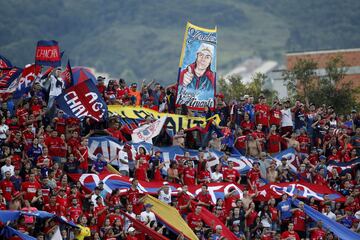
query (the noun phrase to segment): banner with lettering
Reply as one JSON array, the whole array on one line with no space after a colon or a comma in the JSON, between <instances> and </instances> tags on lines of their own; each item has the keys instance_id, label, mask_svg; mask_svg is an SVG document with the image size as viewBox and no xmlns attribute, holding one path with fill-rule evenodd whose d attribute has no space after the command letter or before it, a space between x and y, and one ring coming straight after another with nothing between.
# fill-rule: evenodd
<instances>
[{"instance_id":1,"label":"banner with lettering","mask_svg":"<svg viewBox=\"0 0 360 240\"><path fill-rule=\"evenodd\" d=\"M53 40L40 40L39 42L38 40L35 56L35 63L36 65L49 66L56 67L61 66L61 58L60 49L58 45L58 42Z\"/></svg>"},{"instance_id":2,"label":"banner with lettering","mask_svg":"<svg viewBox=\"0 0 360 240\"><path fill-rule=\"evenodd\" d=\"M106 118L108 113L107 110L107 105L98 91L95 85L90 79L86 81L71 87L67 89L60 95L56 99L59 108L63 110L67 114L72 117L79 118L81 121L85 117L89 117L99 121L103 118Z\"/></svg>"},{"instance_id":3,"label":"banner with lettering","mask_svg":"<svg viewBox=\"0 0 360 240\"><path fill-rule=\"evenodd\" d=\"M2 75L0 77L0 93L11 93L15 91L16 91L17 87L18 87L19 79L18 79L23 70L23 69L15 67L13 67L13 68L8 71L7 71Z\"/></svg>"},{"instance_id":4,"label":"banner with lettering","mask_svg":"<svg viewBox=\"0 0 360 240\"><path fill-rule=\"evenodd\" d=\"M106 173L102 174L68 174L73 180L78 181L89 191L92 191L99 183L101 180L104 184L104 190L110 193L114 190L118 188L121 192L125 192L129 189L131 185L131 181L129 177L122 176L118 174L113 174ZM223 183L208 183L208 190L214 204L215 204L218 197L224 199L224 196L234 187L241 199L243 195L244 186L231 183ZM157 194L158 189L163 186L163 181L153 181L149 182L143 181L139 181L138 188L140 192L152 194ZM193 185L188 187L188 194L195 196L201 191L201 185ZM180 184L170 183L170 187L173 194L177 194Z\"/></svg>"},{"instance_id":5,"label":"banner with lettering","mask_svg":"<svg viewBox=\"0 0 360 240\"><path fill-rule=\"evenodd\" d=\"M157 111L146 108L140 107L131 107L116 105L108 105L108 109L111 114L117 116L124 119L146 119L147 117L151 117L154 119L158 119L164 116L168 116L165 124L167 127L168 131L173 131L173 135L181 129L187 129L192 128L197 126L202 127L206 127L207 121L213 119L214 123L219 124L220 120L219 116L217 114L211 118L207 119L203 117L189 117L184 115L161 113L157 112Z\"/></svg>"},{"instance_id":6,"label":"banner with lettering","mask_svg":"<svg viewBox=\"0 0 360 240\"><path fill-rule=\"evenodd\" d=\"M313 184L305 182L287 182L285 183L270 183L263 186L258 189L258 195L256 199L260 201L267 201L272 197L277 198L281 198L282 195L285 194L292 196L296 195L299 198L307 198L313 197L317 200L322 201L324 200L324 195L328 195L329 199L336 201L343 202L347 199L336 191L332 190L328 186L320 185Z\"/></svg>"},{"instance_id":7,"label":"banner with lettering","mask_svg":"<svg viewBox=\"0 0 360 240\"><path fill-rule=\"evenodd\" d=\"M32 64L25 67L22 73L16 90L13 95L13 99L18 99L22 97L30 97L28 96L35 79L37 78L41 71L41 66L33 64Z\"/></svg>"},{"instance_id":8,"label":"banner with lettering","mask_svg":"<svg viewBox=\"0 0 360 240\"><path fill-rule=\"evenodd\" d=\"M185 104L189 108L195 110L203 110L206 106L212 109L215 107L215 101L214 99L216 91L216 65L217 33L217 29L207 29L196 26L188 22L186 28L179 66L176 105L178 107Z\"/></svg>"}]
</instances>

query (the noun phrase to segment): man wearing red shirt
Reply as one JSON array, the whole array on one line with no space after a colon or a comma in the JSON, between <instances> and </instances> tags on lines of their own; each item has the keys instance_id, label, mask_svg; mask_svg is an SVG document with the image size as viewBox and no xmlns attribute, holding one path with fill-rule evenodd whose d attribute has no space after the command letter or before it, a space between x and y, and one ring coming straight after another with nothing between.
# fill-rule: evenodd
<instances>
[{"instance_id":1,"label":"man wearing red shirt","mask_svg":"<svg viewBox=\"0 0 360 240\"><path fill-rule=\"evenodd\" d=\"M296 231L301 239L305 239L306 237L306 223L305 225L306 219L306 215L304 211L304 202L300 201L302 202L299 202L299 208L291 209L291 210L293 213L293 219L294 227L294 231Z\"/></svg>"},{"instance_id":2,"label":"man wearing red shirt","mask_svg":"<svg viewBox=\"0 0 360 240\"><path fill-rule=\"evenodd\" d=\"M67 145L71 147L73 153L74 152L75 152L74 150L78 148L79 146L80 148L80 142L79 135L77 131L73 131L71 135L70 139L67 140Z\"/></svg>"},{"instance_id":3,"label":"man wearing red shirt","mask_svg":"<svg viewBox=\"0 0 360 240\"><path fill-rule=\"evenodd\" d=\"M193 229L199 224L197 223L202 221L201 215L200 217L200 213L202 208L200 205L197 205L195 209L195 212L192 212L188 214L186 219L188 224L191 229Z\"/></svg>"},{"instance_id":4,"label":"man wearing red shirt","mask_svg":"<svg viewBox=\"0 0 360 240\"><path fill-rule=\"evenodd\" d=\"M266 103L265 97L262 95L260 95L259 98L259 103L255 105L255 112L256 120L256 124L263 124L261 125L265 128L268 128L269 126L269 122L270 108Z\"/></svg>"},{"instance_id":5,"label":"man wearing red shirt","mask_svg":"<svg viewBox=\"0 0 360 240\"><path fill-rule=\"evenodd\" d=\"M149 181L147 174L147 170L149 169L149 165L147 161L146 161L144 157L141 157L140 160L137 161L135 167L135 175L138 180L150 182Z\"/></svg>"},{"instance_id":6,"label":"man wearing red shirt","mask_svg":"<svg viewBox=\"0 0 360 240\"><path fill-rule=\"evenodd\" d=\"M268 136L268 153L272 154L280 152L281 148L281 139L282 139L280 135L276 133L276 127L274 126L272 126L270 132L270 134Z\"/></svg>"},{"instance_id":7,"label":"man wearing red shirt","mask_svg":"<svg viewBox=\"0 0 360 240\"><path fill-rule=\"evenodd\" d=\"M49 148L45 147L44 146L42 155L38 157L36 164L39 168L40 167L46 162L48 162L50 167L54 164L53 163L50 157L49 155L48 157L48 149Z\"/></svg>"},{"instance_id":8,"label":"man wearing red shirt","mask_svg":"<svg viewBox=\"0 0 360 240\"><path fill-rule=\"evenodd\" d=\"M127 140L123 135L119 127L120 127L120 126L119 122L115 122L114 124L113 122L113 127L107 129L105 130L115 138L122 142L126 142Z\"/></svg>"},{"instance_id":9,"label":"man wearing red shirt","mask_svg":"<svg viewBox=\"0 0 360 240\"><path fill-rule=\"evenodd\" d=\"M196 196L196 198L198 201L198 205L200 205L209 208L212 204L212 199L208 191L208 186L204 184L201 188L201 192Z\"/></svg>"},{"instance_id":10,"label":"man wearing red shirt","mask_svg":"<svg viewBox=\"0 0 360 240\"><path fill-rule=\"evenodd\" d=\"M7 202L10 202L13 196L15 189L14 185L10 179L11 175L10 171L6 171L5 174L5 179L0 182L1 189L3 194L3 196Z\"/></svg>"},{"instance_id":11,"label":"man wearing red shirt","mask_svg":"<svg viewBox=\"0 0 360 240\"><path fill-rule=\"evenodd\" d=\"M31 202L34 196L36 196L36 191L41 188L41 185L35 180L35 176L32 172L29 176L29 181L23 182L21 187L21 191L24 192L24 198L25 200L29 200Z\"/></svg>"},{"instance_id":12,"label":"man wearing red shirt","mask_svg":"<svg viewBox=\"0 0 360 240\"><path fill-rule=\"evenodd\" d=\"M255 187L259 187L259 180L261 176L260 170L259 167L259 162L255 162L253 163L253 167L247 174L247 180L248 184L251 189L255 189Z\"/></svg>"},{"instance_id":13,"label":"man wearing red shirt","mask_svg":"<svg viewBox=\"0 0 360 240\"><path fill-rule=\"evenodd\" d=\"M103 205L101 196L96 197L97 205L94 210L94 214L97 218L97 225L100 227L102 227L104 223L106 218L107 212L108 207Z\"/></svg>"},{"instance_id":14,"label":"man wearing red shirt","mask_svg":"<svg viewBox=\"0 0 360 240\"><path fill-rule=\"evenodd\" d=\"M182 190L178 192L178 203L177 207L178 207L180 213L183 217L187 215L191 210L191 199L190 195L187 194L188 187L187 185L183 185L182 188Z\"/></svg>"},{"instance_id":15,"label":"man wearing red shirt","mask_svg":"<svg viewBox=\"0 0 360 240\"><path fill-rule=\"evenodd\" d=\"M48 148L49 152L49 156L53 158L56 161L60 160L58 158L61 154L62 148L65 144L63 140L59 137L58 136L58 132L55 130L53 130L51 134L51 136L46 139L45 138L45 143Z\"/></svg>"},{"instance_id":16,"label":"man wearing red shirt","mask_svg":"<svg viewBox=\"0 0 360 240\"><path fill-rule=\"evenodd\" d=\"M26 152L31 146L34 138L35 138L35 134L33 133L32 128L33 126L30 124L29 124L26 129L22 132L22 138L24 139L25 147Z\"/></svg>"},{"instance_id":17,"label":"man wearing red shirt","mask_svg":"<svg viewBox=\"0 0 360 240\"><path fill-rule=\"evenodd\" d=\"M288 227L288 231L283 232L281 235L281 239L284 240L291 240L289 239L294 240L292 239L296 240L300 240L300 238L298 234L294 231L294 225L293 223L289 223Z\"/></svg>"},{"instance_id":18,"label":"man wearing red shirt","mask_svg":"<svg viewBox=\"0 0 360 240\"><path fill-rule=\"evenodd\" d=\"M277 102L274 102L274 106L272 107L270 111L270 115L269 122L270 126L274 125L278 128L280 126L281 122L281 103Z\"/></svg>"},{"instance_id":19,"label":"man wearing red shirt","mask_svg":"<svg viewBox=\"0 0 360 240\"><path fill-rule=\"evenodd\" d=\"M61 188L58 193L56 200L56 201L59 205L64 207L67 208L68 199L67 198L66 189L62 188Z\"/></svg>"},{"instance_id":20,"label":"man wearing red shirt","mask_svg":"<svg viewBox=\"0 0 360 240\"><path fill-rule=\"evenodd\" d=\"M59 215L57 216L62 216L62 213L65 212L65 208L59 205L56 201L56 195L52 195L50 198L49 203L44 205L44 211L54 214Z\"/></svg>"},{"instance_id":21,"label":"man wearing red shirt","mask_svg":"<svg viewBox=\"0 0 360 240\"><path fill-rule=\"evenodd\" d=\"M234 145L237 150L241 153L245 154L246 144L247 136L245 135L243 135L243 133L241 129L238 129L238 136L235 141L235 144Z\"/></svg>"},{"instance_id":22,"label":"man wearing red shirt","mask_svg":"<svg viewBox=\"0 0 360 240\"><path fill-rule=\"evenodd\" d=\"M138 180L133 178L131 187L129 188L126 195L127 197L127 204L129 204L133 205L133 210L135 214L139 215L141 212L143 208L143 204L139 201L142 196L137 188L138 186Z\"/></svg>"},{"instance_id":23,"label":"man wearing red shirt","mask_svg":"<svg viewBox=\"0 0 360 240\"><path fill-rule=\"evenodd\" d=\"M66 119L64 117L64 112L61 110L58 111L58 116L53 119L54 126L55 130L59 133L57 134L65 134L66 130Z\"/></svg>"},{"instance_id":24,"label":"man wearing red shirt","mask_svg":"<svg viewBox=\"0 0 360 240\"><path fill-rule=\"evenodd\" d=\"M78 203L76 198L74 198L73 197L71 206L67 209L67 215L68 219L74 222L78 222L78 218L83 214L83 212L79 204Z\"/></svg>"},{"instance_id":25,"label":"man wearing red shirt","mask_svg":"<svg viewBox=\"0 0 360 240\"><path fill-rule=\"evenodd\" d=\"M99 92L104 99L106 87L104 83L105 78L101 76L99 76L97 77L97 81L98 81L96 86Z\"/></svg>"},{"instance_id":26,"label":"man wearing red shirt","mask_svg":"<svg viewBox=\"0 0 360 240\"><path fill-rule=\"evenodd\" d=\"M182 182L186 185L190 186L197 185L196 171L195 168L192 167L192 162L190 161L186 161L185 164L186 167L184 168L182 176Z\"/></svg>"},{"instance_id":27,"label":"man wearing red shirt","mask_svg":"<svg viewBox=\"0 0 360 240\"><path fill-rule=\"evenodd\" d=\"M236 183L240 184L241 177L240 176L239 172L233 168L234 164L232 161L229 161L229 167L223 171L223 175L224 179L225 182Z\"/></svg>"},{"instance_id":28,"label":"man wearing red shirt","mask_svg":"<svg viewBox=\"0 0 360 240\"><path fill-rule=\"evenodd\" d=\"M309 137L308 137L304 128L301 128L300 130L300 134L297 138L298 143L299 141L300 147L300 152L305 154L309 154L309 147L311 142Z\"/></svg>"}]
</instances>

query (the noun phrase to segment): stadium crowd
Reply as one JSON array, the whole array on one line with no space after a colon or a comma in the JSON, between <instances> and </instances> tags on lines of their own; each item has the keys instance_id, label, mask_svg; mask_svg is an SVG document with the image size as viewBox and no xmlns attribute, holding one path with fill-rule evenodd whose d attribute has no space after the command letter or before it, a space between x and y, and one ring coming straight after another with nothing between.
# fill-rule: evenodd
<instances>
[{"instance_id":1,"label":"stadium crowd","mask_svg":"<svg viewBox=\"0 0 360 240\"><path fill-rule=\"evenodd\" d=\"M131 139L127 128L120 123L118 117L113 116L100 123L88 118L81 122L75 118L67 117L62 110L57 108L54 99L64 90L64 81L60 78L61 69L55 69L47 79L35 81L29 95L16 102L10 93L1 93L0 156L1 174L0 209L33 212L41 210L61 216L78 224L78 229L61 225L62 239L151 239L138 229L124 216L125 212L169 239L184 239L183 235L176 235L167 229L156 217L152 211L152 205L142 203L143 194L137 188L138 181L163 181L163 187L158 190L158 199L177 208L199 239L226 239L222 234L222 225L210 226L204 224L198 214L204 206L221 220L239 239L259 239L263 240L278 239L338 239L333 233L323 228L322 223L313 221L304 211L304 203L355 232L359 232L360 205L359 178L358 165L344 175L334 167L330 172L326 167L327 161L348 162L360 157L360 115L354 110L346 115L338 115L331 106L317 106L296 101L274 99L269 106L263 94L255 97L247 95L226 103L222 94L217 94L215 109L207 109L202 112L191 111L183 105L179 110L175 108L175 87L166 88L153 81L147 84L128 83L123 79L106 81L101 75L97 79L97 88L108 105L140 106L157 111L207 117L218 114L221 120L217 127L221 130L223 136L213 133L206 141L198 139L192 132L181 130L165 143L199 150L199 161L193 161L186 153L183 159L170 161L170 167L166 168L160 152L149 153L141 147L135 156L130 152L128 143ZM78 183L68 177L67 173L102 173L108 165L100 153L94 161L88 158L88 137L98 133L111 135L126 145L119 153L119 173L132 178L132 185L126 193L116 190L108 195L101 181L92 193L87 191ZM293 203L294 198L284 194L280 200L273 198L266 202L256 201L257 189L264 180L271 183L302 181L327 186L341 193L347 200L343 203L332 201L325 197L324 201L317 201L313 198L301 200L298 208ZM17 221L2 223L0 228L7 224L20 231L40 239L50 239L58 223L54 218L44 221L32 216L22 216ZM207 184L212 182L229 182L246 186L241 199L234 188L222 199L218 199L214 205L207 190ZM298 153L299 164L297 174L290 170L286 157L280 166L274 161L264 161L273 155L290 147L295 148ZM233 148L244 155L257 159L247 175L240 175L228 157ZM215 149L226 153L219 164L209 171L204 153L210 149ZM187 186L200 185L201 191L194 199L187 194ZM177 196L171 193L168 183L178 183L182 186ZM146 118L145 123L153 120Z\"/></svg>"}]
</instances>

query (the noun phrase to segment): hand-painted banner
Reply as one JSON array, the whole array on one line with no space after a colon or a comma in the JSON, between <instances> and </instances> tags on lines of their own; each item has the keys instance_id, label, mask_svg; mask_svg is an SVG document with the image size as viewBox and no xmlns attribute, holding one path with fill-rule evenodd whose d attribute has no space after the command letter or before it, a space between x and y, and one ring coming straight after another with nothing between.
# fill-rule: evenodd
<instances>
[{"instance_id":1,"label":"hand-painted banner","mask_svg":"<svg viewBox=\"0 0 360 240\"><path fill-rule=\"evenodd\" d=\"M110 193L115 189L120 189L120 192L124 193L130 188L131 184L130 178L116 174L98 174L100 175L92 174L70 174L69 176L73 179L80 182L87 190L92 191L98 184L101 180L104 184L104 190ZM211 195L213 203L216 203L217 198L221 198L224 199L224 197L229 191L229 189L235 188L241 199L243 195L243 186L235 184L229 183L211 183L207 184L209 193ZM163 186L163 181L153 181L149 182L143 181L139 181L138 188L140 192L156 195L159 188ZM201 191L201 185L195 185L191 186L188 186L188 194L195 196ZM176 195L180 186L179 184L170 183L170 186L172 194Z\"/></svg>"},{"instance_id":2,"label":"hand-painted banner","mask_svg":"<svg viewBox=\"0 0 360 240\"><path fill-rule=\"evenodd\" d=\"M39 42L38 40L35 56L35 64L38 65L47 66L51 66L56 67L61 66L61 57L60 50L58 44L58 42L53 40L40 40Z\"/></svg>"},{"instance_id":3,"label":"hand-painted banner","mask_svg":"<svg viewBox=\"0 0 360 240\"><path fill-rule=\"evenodd\" d=\"M19 81L18 77L19 77L23 70L20 68L15 67L8 71L0 77L0 93L11 93L15 91L16 91Z\"/></svg>"},{"instance_id":4,"label":"hand-painted banner","mask_svg":"<svg viewBox=\"0 0 360 240\"><path fill-rule=\"evenodd\" d=\"M19 82L16 90L13 95L13 98L16 99L23 97L30 92L32 86L36 78L37 78L41 71L41 66L33 64L25 67L19 80Z\"/></svg>"},{"instance_id":5,"label":"hand-painted banner","mask_svg":"<svg viewBox=\"0 0 360 240\"><path fill-rule=\"evenodd\" d=\"M351 172L357 166L360 164L360 158L357 158L348 162L344 162L328 161L327 164L327 168L331 173L331 171L333 168L337 169L338 173L341 174L348 173L346 172Z\"/></svg>"},{"instance_id":6,"label":"hand-painted banner","mask_svg":"<svg viewBox=\"0 0 360 240\"><path fill-rule=\"evenodd\" d=\"M134 143L147 142L153 144L152 139L160 134L161 131L167 118L166 116L163 117L149 124L145 124L133 130L132 137L132 142Z\"/></svg>"},{"instance_id":7,"label":"hand-painted banner","mask_svg":"<svg viewBox=\"0 0 360 240\"><path fill-rule=\"evenodd\" d=\"M207 29L196 26L188 22L186 28L182 50L180 60L178 78L178 82L176 102L176 106L178 107L184 104L191 109L198 110L203 110L206 106L212 109L215 107L215 100L214 100L216 89L216 67L217 29Z\"/></svg>"},{"instance_id":8,"label":"hand-painted banner","mask_svg":"<svg viewBox=\"0 0 360 240\"><path fill-rule=\"evenodd\" d=\"M109 112L122 118L133 119L146 119L147 117L151 117L155 119L158 119L164 116L168 116L165 124L168 130L173 131L173 135L181 129L187 129L192 128L198 126L205 127L207 122L211 119L213 119L215 124L219 124L220 120L218 115L213 116L213 117L208 119L201 117L189 117L184 115L172 114L160 113L154 110L149 109L141 107L129 107L117 105L109 105L108 108Z\"/></svg>"},{"instance_id":9,"label":"hand-painted banner","mask_svg":"<svg viewBox=\"0 0 360 240\"><path fill-rule=\"evenodd\" d=\"M60 109L70 116L82 119L87 116L99 121L103 118L107 118L107 106L101 95L99 93L95 85L92 81L88 80L86 81L71 87L67 89L60 95L55 99Z\"/></svg>"},{"instance_id":10,"label":"hand-painted banner","mask_svg":"<svg viewBox=\"0 0 360 240\"><path fill-rule=\"evenodd\" d=\"M9 70L13 67L10 61L4 57L5 56L0 55L0 70Z\"/></svg>"},{"instance_id":11,"label":"hand-painted banner","mask_svg":"<svg viewBox=\"0 0 360 240\"><path fill-rule=\"evenodd\" d=\"M189 153L190 157L194 162L198 160L199 151L197 150L183 148L179 146L161 147L157 147L145 142L141 143L129 143L131 147L132 155L135 156L138 149L142 147L146 150L147 154L153 154L153 152L159 150L164 160L165 164L164 171L168 168L170 161L176 161L184 158L184 154L187 152ZM100 137L90 137L88 146L89 150L89 156L91 159L95 159L97 154L99 153L103 154L106 160L112 165L117 166L118 152L123 149L123 145L113 137L105 136ZM233 154L229 156L229 161L234 161L234 169L238 170L240 174L244 174L249 171L252 166L253 160L239 154ZM221 158L225 155L223 152L214 150L204 151L205 158L208 159L208 168L210 171L212 167L221 162Z\"/></svg>"},{"instance_id":12,"label":"hand-painted banner","mask_svg":"<svg viewBox=\"0 0 360 240\"><path fill-rule=\"evenodd\" d=\"M317 200L321 201L324 200L324 195L328 195L329 199L342 202L346 200L344 196L326 186L313 184L305 182L291 182L287 183L270 183L263 186L258 189L259 194L258 195L257 200L263 201L267 201L272 197L276 198L280 198L284 194L288 194L290 197L295 195L299 198L308 198L313 197Z\"/></svg>"}]
</instances>

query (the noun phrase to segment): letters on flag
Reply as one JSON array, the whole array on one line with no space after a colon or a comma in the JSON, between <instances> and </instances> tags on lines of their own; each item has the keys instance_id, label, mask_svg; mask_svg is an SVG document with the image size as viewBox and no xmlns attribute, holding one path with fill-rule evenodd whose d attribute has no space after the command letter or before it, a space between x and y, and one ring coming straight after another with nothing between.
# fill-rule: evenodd
<instances>
[{"instance_id":1,"label":"letters on flag","mask_svg":"<svg viewBox=\"0 0 360 240\"><path fill-rule=\"evenodd\" d=\"M258 195L257 200L263 201L267 201L272 197L276 198L280 198L284 194L288 194L290 197L295 195L299 198L308 198L313 197L317 200L321 201L324 200L324 195L328 195L331 200L339 201L342 202L346 200L344 196L326 186L313 184L305 182L291 182L287 183L270 183L263 186L258 189L259 194Z\"/></svg>"},{"instance_id":2,"label":"letters on flag","mask_svg":"<svg viewBox=\"0 0 360 240\"><path fill-rule=\"evenodd\" d=\"M132 137L132 142L135 143L143 142L147 142L152 144L152 139L160 134L161 131L167 118L166 116L165 116L161 118L152 123L143 125L133 130Z\"/></svg>"},{"instance_id":3,"label":"letters on flag","mask_svg":"<svg viewBox=\"0 0 360 240\"><path fill-rule=\"evenodd\" d=\"M189 117L184 115L172 114L160 113L154 110L149 109L141 107L132 107L116 105L109 105L108 108L109 112L121 118L128 119L146 119L147 117L151 117L154 119L158 119L164 116L168 116L165 124L167 126L167 130L172 132L174 134L181 129L187 129L192 128L198 126L202 127L206 127L207 121L211 119L217 124L221 121L218 115L213 116L212 118L208 119L201 117Z\"/></svg>"},{"instance_id":4,"label":"letters on flag","mask_svg":"<svg viewBox=\"0 0 360 240\"><path fill-rule=\"evenodd\" d=\"M33 64L30 65L25 67L19 80L19 82L16 90L13 95L14 100L15 99L18 99L29 93L29 92L31 89L33 83L41 71L41 66Z\"/></svg>"},{"instance_id":5,"label":"letters on flag","mask_svg":"<svg viewBox=\"0 0 360 240\"><path fill-rule=\"evenodd\" d=\"M216 87L216 59L217 29L207 29L196 26L188 22L186 28L184 40L180 60L178 78L178 82L176 102L176 106L178 107L184 104L191 109L198 110L203 110L207 106L213 109L215 106L215 101L214 99Z\"/></svg>"},{"instance_id":6,"label":"letters on flag","mask_svg":"<svg viewBox=\"0 0 360 240\"><path fill-rule=\"evenodd\" d=\"M12 68L13 67L10 61L4 57L5 56L0 55L0 70L8 70Z\"/></svg>"},{"instance_id":7,"label":"letters on flag","mask_svg":"<svg viewBox=\"0 0 360 240\"><path fill-rule=\"evenodd\" d=\"M22 72L22 69L20 68L15 67L8 71L0 77L0 93L11 93L15 91L17 89L19 81L18 78Z\"/></svg>"},{"instance_id":8,"label":"letters on flag","mask_svg":"<svg viewBox=\"0 0 360 240\"><path fill-rule=\"evenodd\" d=\"M82 120L85 116L90 117L98 121L107 116L107 106L105 102L102 98L93 82L89 80L86 81L71 87L67 89L60 95L55 99L60 109L70 116L78 118Z\"/></svg>"},{"instance_id":9,"label":"letters on flag","mask_svg":"<svg viewBox=\"0 0 360 240\"><path fill-rule=\"evenodd\" d=\"M61 58L60 49L58 45L58 42L53 40L42 40L38 41L36 50L35 55L35 63L36 65L49 66L56 67L61 66Z\"/></svg>"},{"instance_id":10,"label":"letters on flag","mask_svg":"<svg viewBox=\"0 0 360 240\"><path fill-rule=\"evenodd\" d=\"M130 188L131 184L130 178L116 174L105 174L107 173L98 175L94 174L70 174L69 176L73 179L80 182L88 191L92 191L98 184L101 180L104 184L104 190L110 193L115 189L120 189L120 192L126 192ZM216 203L217 198L221 198L224 199L224 196L228 193L230 188L235 188L242 199L243 193L243 186L231 183L227 183L211 183L207 184L209 193L211 195L213 203ZM157 194L158 189L163 186L163 181L153 181L149 182L143 181L139 181L138 188L140 192L151 194ZM188 186L188 194L195 196L201 191L201 185L196 185L192 186ZM172 193L176 194L180 185L176 184L170 183L170 186Z\"/></svg>"},{"instance_id":11,"label":"letters on flag","mask_svg":"<svg viewBox=\"0 0 360 240\"><path fill-rule=\"evenodd\" d=\"M281 165L281 162L282 158L287 158L287 165L290 167L291 171L292 171L296 173L299 165L298 161L297 152L294 148L289 148L285 150L278 153L273 156L273 159L277 160L276 162L277 166Z\"/></svg>"},{"instance_id":12,"label":"letters on flag","mask_svg":"<svg viewBox=\"0 0 360 240\"><path fill-rule=\"evenodd\" d=\"M65 69L61 74L61 76L65 83L65 87L68 88L74 85L73 76L71 67L70 62L70 61L69 59Z\"/></svg>"}]
</instances>

